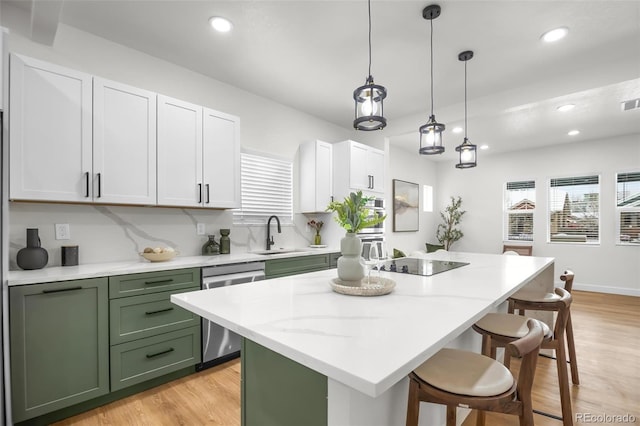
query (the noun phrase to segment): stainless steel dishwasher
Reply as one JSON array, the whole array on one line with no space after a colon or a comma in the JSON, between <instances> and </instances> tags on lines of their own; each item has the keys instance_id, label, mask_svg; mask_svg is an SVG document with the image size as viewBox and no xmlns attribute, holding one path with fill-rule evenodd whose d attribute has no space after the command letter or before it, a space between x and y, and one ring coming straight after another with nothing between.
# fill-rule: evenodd
<instances>
[{"instance_id":1,"label":"stainless steel dishwasher","mask_svg":"<svg viewBox=\"0 0 640 426\"><path fill-rule=\"evenodd\" d=\"M202 362L196 366L198 371L238 357L240 353L240 336L233 332L213 322L202 318ZM265 279L265 262L250 262L202 268L202 290L257 281Z\"/></svg>"}]
</instances>

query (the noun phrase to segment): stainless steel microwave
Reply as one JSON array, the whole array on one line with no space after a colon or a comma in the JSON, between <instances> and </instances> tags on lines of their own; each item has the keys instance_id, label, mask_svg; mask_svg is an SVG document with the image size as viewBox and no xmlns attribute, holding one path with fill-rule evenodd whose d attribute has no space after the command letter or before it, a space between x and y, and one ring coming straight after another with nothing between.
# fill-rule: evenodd
<instances>
[{"instance_id":1,"label":"stainless steel microwave","mask_svg":"<svg viewBox=\"0 0 640 426\"><path fill-rule=\"evenodd\" d=\"M383 217L386 213L385 204L385 200L382 198L376 198L371 200L367 203L367 207L369 210L369 214L368 219L375 217ZM383 235L385 231L385 223L384 221L380 223L363 229L358 232L359 235Z\"/></svg>"}]
</instances>

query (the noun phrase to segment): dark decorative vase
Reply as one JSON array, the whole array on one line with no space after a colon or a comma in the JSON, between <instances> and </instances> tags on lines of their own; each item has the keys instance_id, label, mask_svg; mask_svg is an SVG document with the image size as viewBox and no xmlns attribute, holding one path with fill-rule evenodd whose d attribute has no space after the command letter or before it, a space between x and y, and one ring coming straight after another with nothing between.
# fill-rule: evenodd
<instances>
[{"instance_id":1,"label":"dark decorative vase","mask_svg":"<svg viewBox=\"0 0 640 426\"><path fill-rule=\"evenodd\" d=\"M202 250L202 255L217 255L220 253L220 249L219 244L215 241L215 237L216 236L212 235L207 236L209 237L208 241L203 245Z\"/></svg>"},{"instance_id":2,"label":"dark decorative vase","mask_svg":"<svg viewBox=\"0 0 640 426\"><path fill-rule=\"evenodd\" d=\"M24 248L18 251L16 260L19 267L24 270L31 270L40 269L47 265L48 261L48 253L45 249L41 247L41 243L38 234L38 228L30 228L26 230L26 235L27 247Z\"/></svg>"},{"instance_id":3,"label":"dark decorative vase","mask_svg":"<svg viewBox=\"0 0 640 426\"><path fill-rule=\"evenodd\" d=\"M220 239L220 254L230 254L230 240L229 236L230 232L230 229L220 229L221 236Z\"/></svg>"}]
</instances>

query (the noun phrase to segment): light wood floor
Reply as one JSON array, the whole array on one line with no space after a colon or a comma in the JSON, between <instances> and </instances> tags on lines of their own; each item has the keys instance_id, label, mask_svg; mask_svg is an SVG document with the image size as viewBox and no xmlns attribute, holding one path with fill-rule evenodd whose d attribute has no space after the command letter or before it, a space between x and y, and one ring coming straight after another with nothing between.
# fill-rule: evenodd
<instances>
[{"instance_id":1,"label":"light wood floor","mask_svg":"<svg viewBox=\"0 0 640 426\"><path fill-rule=\"evenodd\" d=\"M630 424L640 425L640 298L574 291L574 303L572 307L572 314L581 385L571 387L575 426L587 421L578 421L576 415L588 413L595 415L633 415L636 420ZM168 425L216 425L233 426L240 425L240 364L238 359L220 366L212 368L62 421L55 426L70 425L132 425L148 426ZM540 356L534 386L534 408L560 416L560 408L555 361ZM518 425L517 417L488 414L486 425L491 426ZM562 426L560 421L535 414L535 424L539 426ZM464 422L464 426L474 425L473 414ZM591 422L591 424L615 424L612 422ZM517 372L517 363L513 362L513 370Z\"/></svg>"}]
</instances>

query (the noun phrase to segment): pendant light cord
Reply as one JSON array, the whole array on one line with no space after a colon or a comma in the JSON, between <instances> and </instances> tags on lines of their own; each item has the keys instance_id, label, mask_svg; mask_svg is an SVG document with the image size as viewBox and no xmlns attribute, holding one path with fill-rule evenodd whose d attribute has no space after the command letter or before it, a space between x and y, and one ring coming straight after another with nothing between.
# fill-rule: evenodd
<instances>
[{"instance_id":1,"label":"pendant light cord","mask_svg":"<svg viewBox=\"0 0 640 426\"><path fill-rule=\"evenodd\" d=\"M431 108L431 116L433 116L434 105L433 94L433 19L431 19L430 22L430 86Z\"/></svg>"},{"instance_id":2,"label":"pendant light cord","mask_svg":"<svg viewBox=\"0 0 640 426\"><path fill-rule=\"evenodd\" d=\"M371 45L372 45L371 40L371 32L372 34L371 27L371 0L368 0L368 23L369 27L368 34L368 38L369 60L368 75L370 79L371 77L372 50Z\"/></svg>"},{"instance_id":3,"label":"pendant light cord","mask_svg":"<svg viewBox=\"0 0 640 426\"><path fill-rule=\"evenodd\" d=\"M467 64L468 60L465 60L464 63L465 71L464 78L465 82L464 87L464 95L465 115L465 143L467 140L467 89Z\"/></svg>"}]
</instances>

